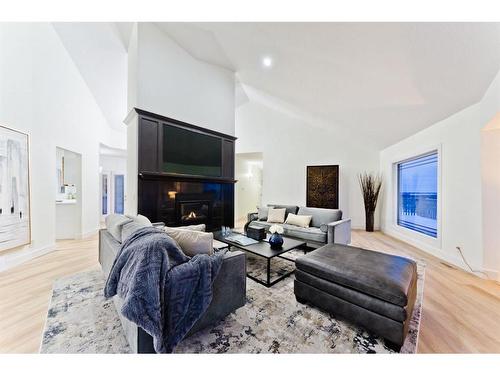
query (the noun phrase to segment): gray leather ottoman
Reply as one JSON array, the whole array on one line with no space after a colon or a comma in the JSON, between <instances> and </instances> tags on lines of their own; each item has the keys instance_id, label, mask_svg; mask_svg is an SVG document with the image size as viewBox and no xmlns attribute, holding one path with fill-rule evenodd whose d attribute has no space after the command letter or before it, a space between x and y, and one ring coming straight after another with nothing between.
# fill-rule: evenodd
<instances>
[{"instance_id":1,"label":"gray leather ottoman","mask_svg":"<svg viewBox=\"0 0 500 375\"><path fill-rule=\"evenodd\" d=\"M417 275L417 266L415 262L406 258L339 244L328 244L296 260L296 268L294 290L298 302L309 302L337 316L357 324L386 339L390 346L399 350L405 340L416 297Z\"/></svg>"}]
</instances>

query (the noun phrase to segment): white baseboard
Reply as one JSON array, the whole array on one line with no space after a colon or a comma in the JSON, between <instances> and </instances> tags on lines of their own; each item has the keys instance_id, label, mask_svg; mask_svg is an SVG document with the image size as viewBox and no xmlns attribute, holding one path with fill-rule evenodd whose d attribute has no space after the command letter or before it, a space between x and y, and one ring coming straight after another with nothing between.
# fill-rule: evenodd
<instances>
[{"instance_id":1,"label":"white baseboard","mask_svg":"<svg viewBox=\"0 0 500 375\"><path fill-rule=\"evenodd\" d=\"M385 229L381 229L383 233L407 243L438 258L459 268L467 272L483 278L485 276L477 272L475 273L471 271L463 261L458 253L453 254L446 252L439 248L437 248L426 243L405 235L397 231L387 228ZM484 272L489 275L487 276L496 281L500 276L497 271L483 269L483 267L477 267L477 266L473 269Z\"/></svg>"},{"instance_id":2,"label":"white baseboard","mask_svg":"<svg viewBox=\"0 0 500 375\"><path fill-rule=\"evenodd\" d=\"M484 268L483 271L487 274L490 279L500 283L500 272L496 270Z\"/></svg>"},{"instance_id":3,"label":"white baseboard","mask_svg":"<svg viewBox=\"0 0 500 375\"><path fill-rule=\"evenodd\" d=\"M46 254L50 252L55 250L55 243L48 246L37 248L33 248L29 247L24 249L0 256L0 272L7 270L23 263L27 261Z\"/></svg>"},{"instance_id":4,"label":"white baseboard","mask_svg":"<svg viewBox=\"0 0 500 375\"><path fill-rule=\"evenodd\" d=\"M85 239L93 236L99 233L99 228L98 228L85 232L83 232L80 237L80 239Z\"/></svg>"}]
</instances>

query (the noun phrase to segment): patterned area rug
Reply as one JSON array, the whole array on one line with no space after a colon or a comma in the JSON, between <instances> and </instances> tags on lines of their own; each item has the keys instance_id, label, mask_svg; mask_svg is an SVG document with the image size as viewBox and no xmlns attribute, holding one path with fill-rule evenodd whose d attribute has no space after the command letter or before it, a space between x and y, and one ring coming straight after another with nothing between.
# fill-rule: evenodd
<instances>
[{"instance_id":1,"label":"patterned area rug","mask_svg":"<svg viewBox=\"0 0 500 375\"><path fill-rule=\"evenodd\" d=\"M293 295L293 275L269 288L265 287L247 278L247 304L218 323L187 338L176 349L176 353L393 353L393 350L385 345L384 340L312 306L298 303ZM104 300L103 293L104 279L101 271L89 271L57 280L54 285L52 299L50 304L40 352L45 353L129 353L130 349L127 343L114 305L111 300ZM408 335L401 352L406 353L416 353L423 295L425 264L418 262L418 293ZM248 269L254 276L261 277L265 276L265 263L263 259L248 256ZM276 259L272 261L273 278L294 268L293 263L283 259ZM292 259L303 254L302 250L285 254Z\"/></svg>"}]
</instances>

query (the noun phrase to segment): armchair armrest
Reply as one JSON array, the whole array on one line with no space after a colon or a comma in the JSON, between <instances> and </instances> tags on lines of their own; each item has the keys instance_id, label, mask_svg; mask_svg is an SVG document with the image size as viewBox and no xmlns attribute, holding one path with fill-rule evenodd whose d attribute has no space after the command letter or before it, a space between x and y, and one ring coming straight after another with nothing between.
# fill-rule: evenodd
<instances>
[{"instance_id":1,"label":"armchair armrest","mask_svg":"<svg viewBox=\"0 0 500 375\"><path fill-rule=\"evenodd\" d=\"M159 228L161 229L165 227L165 223L163 222L156 222L151 224L153 225L151 226Z\"/></svg>"},{"instance_id":2,"label":"armchair armrest","mask_svg":"<svg viewBox=\"0 0 500 375\"><path fill-rule=\"evenodd\" d=\"M244 231L245 235L247 233L247 229L250 223L253 221L258 219L258 213L254 212L247 214L247 221L245 225L244 226Z\"/></svg>"},{"instance_id":3,"label":"armchair armrest","mask_svg":"<svg viewBox=\"0 0 500 375\"><path fill-rule=\"evenodd\" d=\"M344 245L350 244L351 240L351 219L345 219L333 222L327 224L327 243L333 243L346 244Z\"/></svg>"},{"instance_id":4,"label":"armchair armrest","mask_svg":"<svg viewBox=\"0 0 500 375\"><path fill-rule=\"evenodd\" d=\"M251 221L259 219L258 218L258 213L256 212L251 212L253 213L248 213L247 216L247 222L251 222Z\"/></svg>"}]
</instances>

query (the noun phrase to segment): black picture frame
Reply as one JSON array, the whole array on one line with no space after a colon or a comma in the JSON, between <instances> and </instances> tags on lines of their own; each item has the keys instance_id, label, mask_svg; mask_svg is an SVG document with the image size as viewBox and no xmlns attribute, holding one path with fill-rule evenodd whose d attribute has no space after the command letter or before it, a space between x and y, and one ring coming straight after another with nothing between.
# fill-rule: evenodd
<instances>
[{"instance_id":1,"label":"black picture frame","mask_svg":"<svg viewBox=\"0 0 500 375\"><path fill-rule=\"evenodd\" d=\"M319 208L338 209L339 207L339 165L323 165L319 166L307 166L306 175L306 206Z\"/></svg>"}]
</instances>

